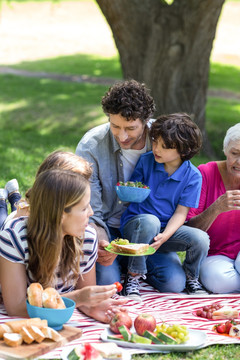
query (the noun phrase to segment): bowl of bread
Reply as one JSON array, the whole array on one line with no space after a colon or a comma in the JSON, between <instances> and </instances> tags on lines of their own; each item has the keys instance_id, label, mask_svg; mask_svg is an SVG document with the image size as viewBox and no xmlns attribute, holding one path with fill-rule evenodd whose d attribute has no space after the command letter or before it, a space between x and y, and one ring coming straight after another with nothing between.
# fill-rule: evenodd
<instances>
[{"instance_id":1,"label":"bowl of bread","mask_svg":"<svg viewBox=\"0 0 240 360\"><path fill-rule=\"evenodd\" d=\"M56 330L61 330L63 326L71 317L75 308L75 302L71 299L65 297L61 297L57 291L53 288L49 287L45 289L42 288L41 284L37 283L32 283L27 290L27 296L26 305L28 314L30 318L35 318L46 319L48 323L48 326Z\"/></svg>"},{"instance_id":2,"label":"bowl of bread","mask_svg":"<svg viewBox=\"0 0 240 360\"><path fill-rule=\"evenodd\" d=\"M129 181L125 182L118 182L115 188L117 195L121 201L128 202L134 202L139 203L144 201L149 195L151 191L149 187L149 186L146 185L140 182L134 182Z\"/></svg>"}]
</instances>

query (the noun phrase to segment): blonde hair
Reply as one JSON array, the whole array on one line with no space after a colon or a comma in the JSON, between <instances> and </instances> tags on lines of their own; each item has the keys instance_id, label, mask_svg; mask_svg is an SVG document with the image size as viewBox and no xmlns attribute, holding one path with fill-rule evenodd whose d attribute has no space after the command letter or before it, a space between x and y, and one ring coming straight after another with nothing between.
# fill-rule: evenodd
<instances>
[{"instance_id":1,"label":"blonde hair","mask_svg":"<svg viewBox=\"0 0 240 360\"><path fill-rule=\"evenodd\" d=\"M56 281L56 269L65 283L72 279L76 282L79 276L80 257L82 253L81 249L82 241L79 239L69 235L62 238L62 230L61 226L62 216L64 212L70 212L72 207L81 201L89 184L88 180L81 175L72 171L57 169L53 169L40 173L37 177L32 188L30 200L30 213L27 227L28 233L27 237L29 248L29 269L37 282L41 283L43 287L54 286Z\"/></svg>"},{"instance_id":2,"label":"blonde hair","mask_svg":"<svg viewBox=\"0 0 240 360\"><path fill-rule=\"evenodd\" d=\"M89 180L92 174L92 168L89 162L80 156L68 151L56 150L48 155L39 167L37 172L36 177L41 173L46 170L55 169L70 170L80 174L88 180ZM26 199L29 199L31 191L31 188L27 190L25 195Z\"/></svg>"},{"instance_id":3,"label":"blonde hair","mask_svg":"<svg viewBox=\"0 0 240 360\"><path fill-rule=\"evenodd\" d=\"M71 170L75 172L79 173L87 179L88 179L88 181L92 174L92 169L90 164L83 158L73 153L68 151L56 150L48 155L41 165L40 165L36 174L37 177L41 172L51 169L56 168L60 168L64 170Z\"/></svg>"}]
</instances>

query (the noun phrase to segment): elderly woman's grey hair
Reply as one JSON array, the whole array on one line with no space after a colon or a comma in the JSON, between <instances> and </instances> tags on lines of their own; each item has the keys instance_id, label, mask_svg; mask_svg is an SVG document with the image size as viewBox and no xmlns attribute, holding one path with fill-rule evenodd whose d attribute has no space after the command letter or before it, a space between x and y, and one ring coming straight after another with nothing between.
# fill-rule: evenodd
<instances>
[{"instance_id":1,"label":"elderly woman's grey hair","mask_svg":"<svg viewBox=\"0 0 240 360\"><path fill-rule=\"evenodd\" d=\"M240 123L237 123L237 124L229 128L226 133L223 143L223 149L224 153L225 153L228 147L230 142L240 141Z\"/></svg>"}]
</instances>

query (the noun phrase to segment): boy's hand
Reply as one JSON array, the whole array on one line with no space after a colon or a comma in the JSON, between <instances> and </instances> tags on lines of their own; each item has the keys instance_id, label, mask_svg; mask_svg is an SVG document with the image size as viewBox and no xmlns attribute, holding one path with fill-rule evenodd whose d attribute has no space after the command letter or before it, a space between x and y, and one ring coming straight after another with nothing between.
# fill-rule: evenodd
<instances>
[{"instance_id":1,"label":"boy's hand","mask_svg":"<svg viewBox=\"0 0 240 360\"><path fill-rule=\"evenodd\" d=\"M165 233L160 233L156 236L155 236L153 240L155 241L152 243L151 244L152 247L157 250L161 245L167 241L167 239L165 235L163 234Z\"/></svg>"}]
</instances>

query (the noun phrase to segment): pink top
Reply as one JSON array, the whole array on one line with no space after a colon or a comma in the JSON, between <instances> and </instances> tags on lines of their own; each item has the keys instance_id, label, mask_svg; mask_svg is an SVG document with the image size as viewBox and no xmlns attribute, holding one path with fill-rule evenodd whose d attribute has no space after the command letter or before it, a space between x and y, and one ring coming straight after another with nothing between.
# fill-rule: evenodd
<instances>
[{"instance_id":1,"label":"pink top","mask_svg":"<svg viewBox=\"0 0 240 360\"><path fill-rule=\"evenodd\" d=\"M210 237L210 248L208 254L209 256L214 255L225 255L232 259L236 259L237 255L240 250L240 210L233 210L231 211L221 213L215 220L207 231ZM198 168L202 174L202 186L199 206L197 209L191 208L188 214L187 219L199 214L207 208L220 196L226 192L224 184L216 162L209 162L209 163L200 165Z\"/></svg>"}]
</instances>

